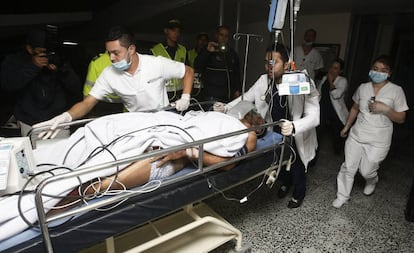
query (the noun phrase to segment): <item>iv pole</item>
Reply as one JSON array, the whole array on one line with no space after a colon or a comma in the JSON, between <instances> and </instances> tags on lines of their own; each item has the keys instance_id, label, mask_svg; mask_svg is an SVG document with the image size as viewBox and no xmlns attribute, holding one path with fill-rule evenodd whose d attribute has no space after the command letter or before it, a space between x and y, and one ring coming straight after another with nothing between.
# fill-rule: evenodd
<instances>
[{"instance_id":1,"label":"iv pole","mask_svg":"<svg viewBox=\"0 0 414 253\"><path fill-rule=\"evenodd\" d=\"M290 38L290 42L291 52L289 58L289 71L295 71L296 69L293 57L294 55L294 35L295 25L297 17L297 13L299 10L300 0L289 0L289 10ZM279 175L282 165L284 154L286 142L286 136L283 135L281 153L279 159L278 167L277 171L269 176L270 181L268 180L269 184L267 185L271 184L270 187L273 185L275 179L277 179ZM279 34L281 33L280 29L276 29L275 32L275 45L277 45L278 39ZM290 155L289 159L286 166L286 170L289 171L290 169L291 162L292 156ZM287 111L288 109L288 102L286 106ZM272 178L271 180L270 178L271 176Z\"/></svg>"},{"instance_id":2,"label":"iv pole","mask_svg":"<svg viewBox=\"0 0 414 253\"><path fill-rule=\"evenodd\" d=\"M245 91L246 74L247 70L247 65L248 55L249 51L250 37L252 37L256 38L256 41L261 42L259 43L263 42L263 38L261 35L253 34L240 33L236 33L233 35L233 39L237 41L241 39L242 36L245 36L246 38L245 54L244 61L243 75L242 90L241 100L243 100Z\"/></svg>"}]
</instances>

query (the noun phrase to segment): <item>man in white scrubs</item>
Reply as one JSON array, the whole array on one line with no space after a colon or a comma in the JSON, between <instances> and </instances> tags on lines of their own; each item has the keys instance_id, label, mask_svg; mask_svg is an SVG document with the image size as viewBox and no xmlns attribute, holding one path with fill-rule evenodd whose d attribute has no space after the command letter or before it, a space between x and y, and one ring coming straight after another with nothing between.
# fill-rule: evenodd
<instances>
[{"instance_id":1,"label":"man in white scrubs","mask_svg":"<svg viewBox=\"0 0 414 253\"><path fill-rule=\"evenodd\" d=\"M315 80L315 78L318 78L319 71L324 67L323 59L321 55L318 50L313 47L313 44L316 38L316 30L312 29L305 30L304 39L301 46L296 47L294 51L294 60L296 64L297 70L304 70L306 69L311 79Z\"/></svg>"},{"instance_id":2,"label":"man in white scrubs","mask_svg":"<svg viewBox=\"0 0 414 253\"><path fill-rule=\"evenodd\" d=\"M121 27L118 26L111 28L105 43L106 50L109 54L112 65L104 69L89 94L84 100L74 105L67 111L47 121L39 123L33 126L34 128L50 126L50 130L45 131L39 134L39 138L54 138L59 130L58 125L62 123L66 123L84 116L97 104L99 100L110 100L108 94L115 94L120 97L125 108L131 112L155 110L168 106L169 102L165 86L165 81L174 78L179 78L183 80L183 92L181 98L175 102L176 108L179 112L188 109L194 74L193 69L185 64L161 57L157 57L149 55L143 55L136 52L136 47L134 44L133 34Z\"/></svg>"},{"instance_id":3,"label":"man in white scrubs","mask_svg":"<svg viewBox=\"0 0 414 253\"><path fill-rule=\"evenodd\" d=\"M345 125L341 132L341 136L345 137L350 132L345 144L345 160L341 166L340 170L337 177L337 197L332 204L335 208L339 208L349 200L354 181L354 177L358 170L365 179L366 183L363 193L368 196L373 194L378 180L378 176L377 172L380 164L386 157L390 148L393 130L393 122L398 123L404 123L408 108L404 92L401 87L387 80L391 73L392 64L389 56L383 55L375 59L369 74L371 82L361 84L353 96L354 103L350 111Z\"/></svg>"}]
</instances>

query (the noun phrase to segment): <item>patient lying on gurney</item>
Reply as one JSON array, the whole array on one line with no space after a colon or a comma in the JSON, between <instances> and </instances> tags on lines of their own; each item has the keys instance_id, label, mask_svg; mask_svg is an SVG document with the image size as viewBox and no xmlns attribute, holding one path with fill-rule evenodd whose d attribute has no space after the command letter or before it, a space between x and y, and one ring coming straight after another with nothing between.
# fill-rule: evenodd
<instances>
[{"instance_id":1,"label":"patient lying on gurney","mask_svg":"<svg viewBox=\"0 0 414 253\"><path fill-rule=\"evenodd\" d=\"M263 123L262 119L251 113L240 120L228 115L217 112L198 112L190 111L183 116L175 113L163 111L155 113L125 113L106 116L95 120L80 128L69 138L50 145L45 144L33 151L37 164L54 164L54 167L67 168L61 171L54 171L55 174L136 156L155 148L169 148L199 140L245 129L250 126ZM94 187L88 188L85 193L80 191L79 195L93 194L104 191L109 187L113 189L127 189L154 180L165 178L181 169L191 162L197 161L198 151L195 147L170 153L162 157L143 159L130 164L103 169L74 178L67 179L50 183L44 188L42 200L46 211L56 208L57 204L70 193L81 185L86 186L92 182ZM33 193L21 197L14 195L0 200L0 241L29 227L28 222L37 222L37 212L35 207ZM256 145L256 132L253 131L221 139L204 144L203 163L209 165L230 159L235 156L254 150ZM42 166L38 168L47 172L49 168ZM236 165L229 165L223 169L229 169ZM16 209L18 203L20 203L20 210Z\"/></svg>"},{"instance_id":2,"label":"patient lying on gurney","mask_svg":"<svg viewBox=\"0 0 414 253\"><path fill-rule=\"evenodd\" d=\"M82 186L85 190L81 192L86 195L91 195L110 190L118 190L129 189L147 183L148 181L159 180L168 177L182 169L188 165L197 163L200 154L197 148L193 147L182 150L171 152L161 156L148 158L137 161L126 167L121 171L111 176L91 182L86 183ZM208 166L225 161L235 156L240 156L245 154L254 150L256 146L257 136L255 131L251 131L247 133L237 136L225 138L230 140L226 141L229 146L225 148L222 144L218 145L214 144L210 147L211 144L207 144L203 153L203 165ZM214 125L221 125L227 129L225 132L221 131L213 135L218 135L239 130L250 127L263 124L264 122L260 115L252 110L245 115L240 121L222 114L213 112L190 112L189 115L194 114L192 121L197 122L198 126L205 129L215 129ZM157 145L150 145L145 152L163 148ZM219 168L223 170L228 170L234 167L235 163ZM200 137L205 138L210 137L201 135ZM217 151L224 148L227 150Z\"/></svg>"}]
</instances>

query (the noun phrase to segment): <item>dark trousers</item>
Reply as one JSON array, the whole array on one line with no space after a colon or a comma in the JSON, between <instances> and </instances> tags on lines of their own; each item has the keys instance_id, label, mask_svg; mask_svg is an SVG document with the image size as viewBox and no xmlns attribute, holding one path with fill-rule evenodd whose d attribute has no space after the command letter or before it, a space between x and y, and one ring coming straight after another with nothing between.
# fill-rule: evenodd
<instances>
[{"instance_id":1,"label":"dark trousers","mask_svg":"<svg viewBox=\"0 0 414 253\"><path fill-rule=\"evenodd\" d=\"M408 198L405 211L405 217L407 221L414 222L414 179L411 186L411 189Z\"/></svg>"},{"instance_id":2,"label":"dark trousers","mask_svg":"<svg viewBox=\"0 0 414 253\"><path fill-rule=\"evenodd\" d=\"M182 90L179 90L175 91L167 92L168 98L169 98L169 102L174 102L179 99L180 99L182 94Z\"/></svg>"},{"instance_id":3,"label":"dark trousers","mask_svg":"<svg viewBox=\"0 0 414 253\"><path fill-rule=\"evenodd\" d=\"M305 196L306 192L306 178L305 167L300 158L293 138L292 139L292 146L296 153L296 161L291 164L290 171L286 171L285 167L282 168L279 175L279 178L282 184L289 188L289 187L294 186L292 197L297 200L303 200ZM289 148L286 145L285 149Z\"/></svg>"},{"instance_id":4,"label":"dark trousers","mask_svg":"<svg viewBox=\"0 0 414 253\"><path fill-rule=\"evenodd\" d=\"M320 142L321 138L325 133L329 135L329 136L332 140L333 147L335 154L339 154L343 151L345 142L345 138L340 137L340 132L343 128L344 126L336 114L328 118L328 117L325 118L321 117L321 122L320 126L317 127L317 132L318 142Z\"/></svg>"}]
</instances>

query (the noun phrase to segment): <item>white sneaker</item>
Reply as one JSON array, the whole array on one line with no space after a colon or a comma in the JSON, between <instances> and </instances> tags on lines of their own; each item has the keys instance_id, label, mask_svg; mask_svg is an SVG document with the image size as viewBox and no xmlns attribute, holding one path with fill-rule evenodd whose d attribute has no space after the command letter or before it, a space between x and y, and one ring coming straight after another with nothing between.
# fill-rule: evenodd
<instances>
[{"instance_id":1,"label":"white sneaker","mask_svg":"<svg viewBox=\"0 0 414 253\"><path fill-rule=\"evenodd\" d=\"M336 208L340 208L349 200L337 198L332 202L332 206Z\"/></svg>"},{"instance_id":2,"label":"white sneaker","mask_svg":"<svg viewBox=\"0 0 414 253\"><path fill-rule=\"evenodd\" d=\"M367 182L364 188L363 193L364 195L369 196L373 194L375 190L377 182L378 182L378 177L375 177L377 178L371 180L371 182Z\"/></svg>"}]
</instances>

